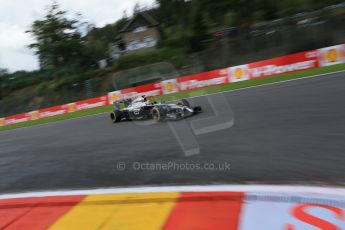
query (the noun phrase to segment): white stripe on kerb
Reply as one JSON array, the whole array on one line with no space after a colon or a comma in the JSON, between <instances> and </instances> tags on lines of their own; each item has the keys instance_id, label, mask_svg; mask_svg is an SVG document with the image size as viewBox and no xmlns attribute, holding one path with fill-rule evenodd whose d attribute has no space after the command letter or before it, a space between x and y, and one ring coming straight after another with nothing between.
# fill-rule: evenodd
<instances>
[{"instance_id":1,"label":"white stripe on kerb","mask_svg":"<svg viewBox=\"0 0 345 230\"><path fill-rule=\"evenodd\" d=\"M345 188L335 187L331 187L288 185L193 185L189 186L154 186L132 187L122 187L102 188L96 189L74 190L49 191L8 194L0 195L0 199L22 198L31 197L63 196L74 195L83 195L106 194L140 193L170 192L234 192L259 193L257 192L278 193L300 194L340 196L345 199Z\"/></svg>"}]
</instances>

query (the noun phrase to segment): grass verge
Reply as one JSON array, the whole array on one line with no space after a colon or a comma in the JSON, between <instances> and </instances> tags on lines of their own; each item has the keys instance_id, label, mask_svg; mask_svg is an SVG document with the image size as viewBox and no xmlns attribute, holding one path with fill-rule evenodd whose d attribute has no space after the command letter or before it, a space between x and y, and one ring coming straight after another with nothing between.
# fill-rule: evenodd
<instances>
[{"instance_id":1,"label":"grass verge","mask_svg":"<svg viewBox=\"0 0 345 230\"><path fill-rule=\"evenodd\" d=\"M276 75L268 77L255 79L234 83L193 90L189 91L166 95L154 98L155 101L164 100L166 101L198 96L214 93L234 90L258 85L262 85L277 82L288 80L302 78L322 74L330 73L338 71L345 70L345 64L341 64L337 65L324 67L302 71L284 74ZM98 114L111 111L113 105L110 105L76 112L62 115L55 116L27 122L15 124L7 126L0 127L0 131L3 131L32 126L42 124L60 121L68 119L76 118Z\"/></svg>"}]
</instances>

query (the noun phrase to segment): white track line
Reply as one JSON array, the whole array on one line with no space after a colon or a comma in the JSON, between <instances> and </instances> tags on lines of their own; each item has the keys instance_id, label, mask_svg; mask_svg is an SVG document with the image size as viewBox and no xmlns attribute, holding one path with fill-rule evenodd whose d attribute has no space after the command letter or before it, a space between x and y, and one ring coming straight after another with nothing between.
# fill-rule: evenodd
<instances>
[{"instance_id":1,"label":"white track line","mask_svg":"<svg viewBox=\"0 0 345 230\"><path fill-rule=\"evenodd\" d=\"M137 187L124 187L102 188L98 189L76 190L47 191L37 192L32 192L0 195L0 199L24 198L31 197L63 196L76 195L84 195L107 194L141 193L171 192L224 192L228 191L235 192L271 193L307 195L322 195L339 196L343 199L345 199L345 188L335 187L308 186L278 185L192 185L190 186L159 186Z\"/></svg>"},{"instance_id":2,"label":"white track line","mask_svg":"<svg viewBox=\"0 0 345 230\"><path fill-rule=\"evenodd\" d=\"M232 92L240 91L249 89L278 84L295 81L308 79L323 76L335 74L340 73L345 73L345 70L339 70L341 71L337 71L328 73L313 75L308 76L294 79L285 80L271 83L261 84L253 86L243 87L244 88L235 89L224 91L197 96L189 97L187 98L196 98L208 96L225 93ZM20 129L28 128L37 127L45 125L53 124L58 122L62 122L70 120L79 119L95 116L108 113L109 112L101 112L96 114L92 114L84 116L72 118L56 121L41 124L29 126L13 129L2 131L0 131L0 133L3 132L7 132L14 131ZM267 76L270 77L275 77L273 76Z\"/></svg>"}]
</instances>

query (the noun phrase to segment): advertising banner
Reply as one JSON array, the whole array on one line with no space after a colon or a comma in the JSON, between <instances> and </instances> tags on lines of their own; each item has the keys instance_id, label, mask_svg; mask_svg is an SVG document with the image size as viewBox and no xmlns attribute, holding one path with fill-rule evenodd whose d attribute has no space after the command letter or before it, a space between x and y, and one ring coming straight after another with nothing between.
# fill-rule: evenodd
<instances>
[{"instance_id":1,"label":"advertising banner","mask_svg":"<svg viewBox=\"0 0 345 230\"><path fill-rule=\"evenodd\" d=\"M178 88L177 81L176 79L171 79L169 80L161 81L161 88L164 95L169 94L175 93L178 92Z\"/></svg>"},{"instance_id":2,"label":"advertising banner","mask_svg":"<svg viewBox=\"0 0 345 230\"><path fill-rule=\"evenodd\" d=\"M0 118L0 127L5 126L5 119L4 118Z\"/></svg>"},{"instance_id":3,"label":"advertising banner","mask_svg":"<svg viewBox=\"0 0 345 230\"><path fill-rule=\"evenodd\" d=\"M28 115L30 118L30 120L36 120L40 118L39 113L39 111L31 111L33 112L29 112Z\"/></svg>"},{"instance_id":4,"label":"advertising banner","mask_svg":"<svg viewBox=\"0 0 345 230\"><path fill-rule=\"evenodd\" d=\"M140 86L130 88L121 90L121 96L124 98L134 98L145 95L147 97L154 97L162 95L161 84L159 83L149 83L151 84L147 84Z\"/></svg>"},{"instance_id":5,"label":"advertising banner","mask_svg":"<svg viewBox=\"0 0 345 230\"><path fill-rule=\"evenodd\" d=\"M292 72L304 70L318 67L317 50L313 50L311 51L298 53L285 56L266 60L252 63L248 65L250 69L250 78L258 78L263 77Z\"/></svg>"},{"instance_id":6,"label":"advertising banner","mask_svg":"<svg viewBox=\"0 0 345 230\"><path fill-rule=\"evenodd\" d=\"M318 51L319 65L323 67L324 66L336 65L337 64L345 63L345 46L344 44L342 45L337 45L329 47L319 49Z\"/></svg>"},{"instance_id":7,"label":"advertising banner","mask_svg":"<svg viewBox=\"0 0 345 230\"><path fill-rule=\"evenodd\" d=\"M251 79L250 78L250 72L248 66L249 65L241 65L237 66L228 68L229 80L230 84L232 82L237 82L247 80Z\"/></svg>"},{"instance_id":8,"label":"advertising banner","mask_svg":"<svg viewBox=\"0 0 345 230\"><path fill-rule=\"evenodd\" d=\"M93 98L85 100L75 102L75 111L80 111L82 110L94 108L108 105L109 103L108 97L106 96L100 96L102 97ZM70 107L72 107L72 111L74 109L72 104L69 104ZM70 113L70 110L69 111Z\"/></svg>"},{"instance_id":9,"label":"advertising banner","mask_svg":"<svg viewBox=\"0 0 345 230\"><path fill-rule=\"evenodd\" d=\"M218 85L224 84L228 83L228 74L227 69L218 69L216 70L210 71L197 74L190 75L182 77L176 79L178 84L178 90L180 91L184 91L196 89L201 88Z\"/></svg>"},{"instance_id":10,"label":"advertising banner","mask_svg":"<svg viewBox=\"0 0 345 230\"><path fill-rule=\"evenodd\" d=\"M66 114L68 111L67 105L60 105L62 106L58 106L42 109L40 109L37 114L39 118L45 118L54 116L59 115Z\"/></svg>"},{"instance_id":11,"label":"advertising banner","mask_svg":"<svg viewBox=\"0 0 345 230\"><path fill-rule=\"evenodd\" d=\"M27 113L22 113L24 114L19 114L11 116L5 118L5 125L9 125L25 122L30 121L30 115Z\"/></svg>"},{"instance_id":12,"label":"advertising banner","mask_svg":"<svg viewBox=\"0 0 345 230\"><path fill-rule=\"evenodd\" d=\"M109 104L112 104L117 101L122 99L122 96L121 91L112 91L114 92L109 92L108 95Z\"/></svg>"},{"instance_id":13,"label":"advertising banner","mask_svg":"<svg viewBox=\"0 0 345 230\"><path fill-rule=\"evenodd\" d=\"M69 113L77 111L76 104L77 103L72 102L74 103L70 103L66 105L67 107L67 112Z\"/></svg>"}]
</instances>

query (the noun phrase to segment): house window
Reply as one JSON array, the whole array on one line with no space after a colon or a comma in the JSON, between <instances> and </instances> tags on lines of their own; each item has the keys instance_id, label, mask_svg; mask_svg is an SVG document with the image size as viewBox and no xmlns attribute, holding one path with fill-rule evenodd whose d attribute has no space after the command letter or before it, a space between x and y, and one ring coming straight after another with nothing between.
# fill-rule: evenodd
<instances>
[{"instance_id":1,"label":"house window","mask_svg":"<svg viewBox=\"0 0 345 230\"><path fill-rule=\"evenodd\" d=\"M144 45L144 46L148 48L149 47L153 47L155 46L157 42L154 38L150 37L145 37L143 41Z\"/></svg>"},{"instance_id":2,"label":"house window","mask_svg":"<svg viewBox=\"0 0 345 230\"><path fill-rule=\"evenodd\" d=\"M132 51L137 50L143 48L148 48L153 47L157 44L157 40L151 37L145 37L144 39L140 41L138 40L131 40L127 45L127 49L128 51Z\"/></svg>"},{"instance_id":3,"label":"house window","mask_svg":"<svg viewBox=\"0 0 345 230\"><path fill-rule=\"evenodd\" d=\"M138 40L134 40L130 41L127 45L127 50L131 51L132 50L136 50L141 48L140 43Z\"/></svg>"},{"instance_id":4,"label":"house window","mask_svg":"<svg viewBox=\"0 0 345 230\"><path fill-rule=\"evenodd\" d=\"M140 26L136 28L133 30L133 34L134 33L142 32L147 30L147 27L145 26Z\"/></svg>"}]
</instances>

